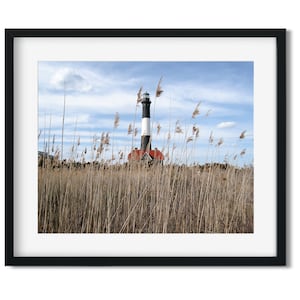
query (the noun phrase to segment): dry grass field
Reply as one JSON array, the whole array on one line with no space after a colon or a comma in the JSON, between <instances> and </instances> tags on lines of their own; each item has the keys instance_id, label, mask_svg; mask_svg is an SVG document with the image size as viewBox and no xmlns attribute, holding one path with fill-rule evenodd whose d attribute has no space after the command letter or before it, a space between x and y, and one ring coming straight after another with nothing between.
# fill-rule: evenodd
<instances>
[{"instance_id":1,"label":"dry grass field","mask_svg":"<svg viewBox=\"0 0 300 300\"><path fill-rule=\"evenodd\" d=\"M253 167L238 168L216 164L205 168L200 166L156 165L149 167L142 163L129 165L127 164L111 166L103 165L80 167L70 167L54 168L50 165L45 167L38 167L38 233L253 233Z\"/></svg>"}]
</instances>

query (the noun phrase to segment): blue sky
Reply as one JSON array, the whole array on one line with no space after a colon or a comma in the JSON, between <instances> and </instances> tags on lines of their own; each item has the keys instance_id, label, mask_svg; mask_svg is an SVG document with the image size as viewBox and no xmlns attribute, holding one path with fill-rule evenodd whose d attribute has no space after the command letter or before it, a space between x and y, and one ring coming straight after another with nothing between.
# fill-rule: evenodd
<instances>
[{"instance_id":1,"label":"blue sky","mask_svg":"<svg viewBox=\"0 0 300 300\"><path fill-rule=\"evenodd\" d=\"M84 157L87 162L95 157L97 153L94 149L94 143L98 147L100 137L102 133L109 133L110 143L101 154L99 159L111 159L113 155L117 162L123 152L124 162L132 147L140 147L141 106L136 107L137 92L141 86L144 92L149 92L152 103L151 108L152 148L156 147L165 153L169 159L177 163L201 163L226 160L237 165L253 164L253 75L254 67L252 62L89 62L41 61L38 65L39 83L38 104L39 135L38 146L40 151L48 150L52 155L56 151L61 151L62 119L63 114L64 94L66 103L64 126L64 139L63 156L67 159L71 157L79 160ZM162 76L161 87L164 92L155 100L155 91ZM137 137L127 133L129 124L136 127L138 131ZM114 128L114 118L117 111L120 117L118 128ZM193 112L199 103L199 114L192 119ZM193 126L200 129L198 137L193 134ZM182 129L183 133L174 133L177 125ZM240 133L246 130L245 139L239 139ZM157 134L157 124L162 130ZM223 144L217 146L221 139Z\"/></svg>"}]
</instances>

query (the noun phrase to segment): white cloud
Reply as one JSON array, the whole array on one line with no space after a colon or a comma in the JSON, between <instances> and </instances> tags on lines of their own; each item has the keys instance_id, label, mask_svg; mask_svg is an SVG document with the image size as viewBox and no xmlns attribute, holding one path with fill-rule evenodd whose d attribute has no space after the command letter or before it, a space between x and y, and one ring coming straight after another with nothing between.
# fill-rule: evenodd
<instances>
[{"instance_id":1,"label":"white cloud","mask_svg":"<svg viewBox=\"0 0 300 300\"><path fill-rule=\"evenodd\" d=\"M79 92L87 92L91 90L92 88L91 84L80 74L74 70L69 68L62 68L64 69L59 69L52 77L50 81L51 86L55 89L59 90L63 90L65 88L66 91Z\"/></svg>"},{"instance_id":2,"label":"white cloud","mask_svg":"<svg viewBox=\"0 0 300 300\"><path fill-rule=\"evenodd\" d=\"M231 128L236 126L236 122L222 122L218 124L217 127L218 128L223 128L221 129L226 128Z\"/></svg>"}]
</instances>

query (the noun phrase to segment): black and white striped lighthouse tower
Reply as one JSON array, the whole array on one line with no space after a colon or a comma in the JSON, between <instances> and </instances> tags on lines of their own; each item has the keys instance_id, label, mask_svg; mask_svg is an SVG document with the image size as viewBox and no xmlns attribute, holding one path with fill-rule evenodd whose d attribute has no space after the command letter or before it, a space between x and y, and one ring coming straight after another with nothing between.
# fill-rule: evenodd
<instances>
[{"instance_id":1,"label":"black and white striped lighthouse tower","mask_svg":"<svg viewBox=\"0 0 300 300\"><path fill-rule=\"evenodd\" d=\"M142 106L142 121L141 140L141 150L146 151L152 150L151 149L151 141L150 122L150 104L151 106L150 96L148 92L145 92L143 95L142 102L141 100Z\"/></svg>"}]
</instances>

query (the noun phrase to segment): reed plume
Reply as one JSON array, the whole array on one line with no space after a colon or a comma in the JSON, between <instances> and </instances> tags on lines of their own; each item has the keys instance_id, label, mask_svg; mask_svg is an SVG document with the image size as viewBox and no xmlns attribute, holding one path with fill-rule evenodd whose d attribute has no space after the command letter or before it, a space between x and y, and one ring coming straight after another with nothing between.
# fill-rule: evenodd
<instances>
[{"instance_id":1,"label":"reed plume","mask_svg":"<svg viewBox=\"0 0 300 300\"><path fill-rule=\"evenodd\" d=\"M217 144L218 147L222 145L224 142L223 138L220 138Z\"/></svg>"},{"instance_id":2,"label":"reed plume","mask_svg":"<svg viewBox=\"0 0 300 300\"><path fill-rule=\"evenodd\" d=\"M100 142L103 144L105 144L105 134L103 131L101 135Z\"/></svg>"},{"instance_id":3,"label":"reed plume","mask_svg":"<svg viewBox=\"0 0 300 300\"><path fill-rule=\"evenodd\" d=\"M160 97L160 96L163 92L162 88L161 87L162 78L164 77L161 77L157 86L156 93L156 97Z\"/></svg>"},{"instance_id":4,"label":"reed plume","mask_svg":"<svg viewBox=\"0 0 300 300\"><path fill-rule=\"evenodd\" d=\"M157 129L157 135L159 135L161 128L161 126L158 122Z\"/></svg>"},{"instance_id":5,"label":"reed plume","mask_svg":"<svg viewBox=\"0 0 300 300\"><path fill-rule=\"evenodd\" d=\"M133 133L133 129L131 123L130 123L128 127L128 132L127 130L128 134L129 135Z\"/></svg>"},{"instance_id":6,"label":"reed plume","mask_svg":"<svg viewBox=\"0 0 300 300\"><path fill-rule=\"evenodd\" d=\"M196 116L200 114L199 105L200 107L201 102L201 100L196 106L192 114L192 118L196 118Z\"/></svg>"},{"instance_id":7,"label":"reed plume","mask_svg":"<svg viewBox=\"0 0 300 300\"><path fill-rule=\"evenodd\" d=\"M240 134L239 138L241 139L244 139L245 137L246 130L245 130Z\"/></svg>"},{"instance_id":8,"label":"reed plume","mask_svg":"<svg viewBox=\"0 0 300 300\"><path fill-rule=\"evenodd\" d=\"M179 126L181 125L176 125L175 132L176 133L183 133L183 131L181 127Z\"/></svg>"},{"instance_id":9,"label":"reed plume","mask_svg":"<svg viewBox=\"0 0 300 300\"><path fill-rule=\"evenodd\" d=\"M192 141L193 141L193 136L191 136L187 138L186 143L188 143Z\"/></svg>"},{"instance_id":10,"label":"reed plume","mask_svg":"<svg viewBox=\"0 0 300 300\"><path fill-rule=\"evenodd\" d=\"M197 138L199 137L199 127L196 127L194 124L192 130L193 132L193 136L194 134L196 139Z\"/></svg>"},{"instance_id":11,"label":"reed plume","mask_svg":"<svg viewBox=\"0 0 300 300\"><path fill-rule=\"evenodd\" d=\"M114 128L117 128L119 126L120 116L119 118L119 113L117 112L115 113L114 124Z\"/></svg>"},{"instance_id":12,"label":"reed plume","mask_svg":"<svg viewBox=\"0 0 300 300\"><path fill-rule=\"evenodd\" d=\"M142 88L141 86L137 94L137 102L136 100L137 104L136 102L137 106L142 100Z\"/></svg>"},{"instance_id":13,"label":"reed plume","mask_svg":"<svg viewBox=\"0 0 300 300\"><path fill-rule=\"evenodd\" d=\"M214 140L213 135L213 131L211 131L209 139L209 143L212 144Z\"/></svg>"},{"instance_id":14,"label":"reed plume","mask_svg":"<svg viewBox=\"0 0 300 300\"><path fill-rule=\"evenodd\" d=\"M53 154L54 150L55 140L55 135L54 133L52 141L52 146L51 151Z\"/></svg>"},{"instance_id":15,"label":"reed plume","mask_svg":"<svg viewBox=\"0 0 300 300\"><path fill-rule=\"evenodd\" d=\"M110 139L108 131L105 136L103 144L106 145L110 145Z\"/></svg>"},{"instance_id":16,"label":"reed plume","mask_svg":"<svg viewBox=\"0 0 300 300\"><path fill-rule=\"evenodd\" d=\"M208 117L210 114L212 110L213 109L210 109L206 112L205 117Z\"/></svg>"},{"instance_id":17,"label":"reed plume","mask_svg":"<svg viewBox=\"0 0 300 300\"><path fill-rule=\"evenodd\" d=\"M97 149L97 153L101 154L103 152L104 148L102 142Z\"/></svg>"}]
</instances>

